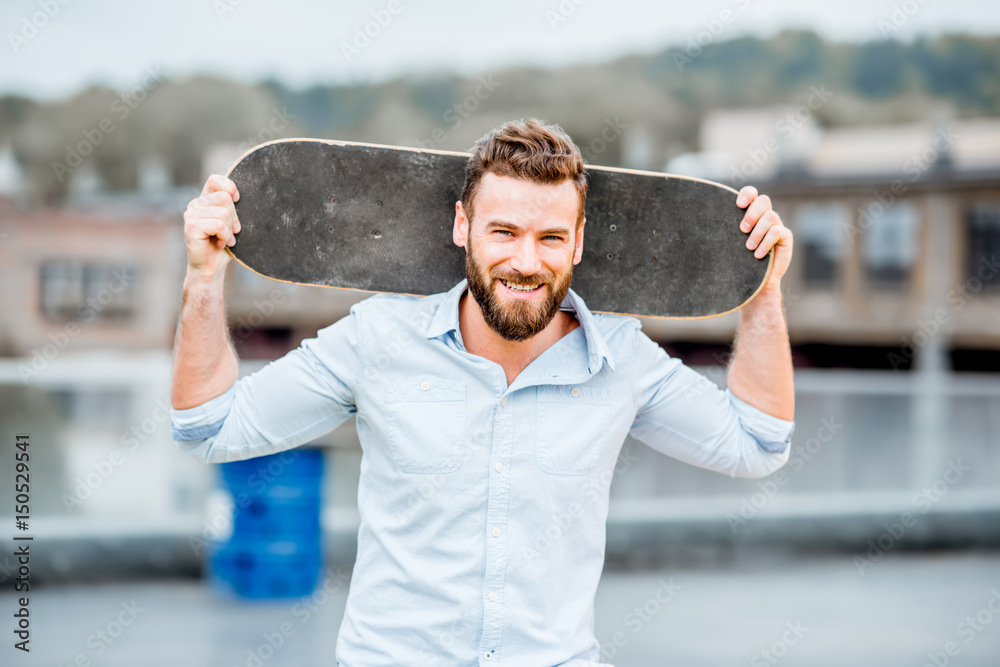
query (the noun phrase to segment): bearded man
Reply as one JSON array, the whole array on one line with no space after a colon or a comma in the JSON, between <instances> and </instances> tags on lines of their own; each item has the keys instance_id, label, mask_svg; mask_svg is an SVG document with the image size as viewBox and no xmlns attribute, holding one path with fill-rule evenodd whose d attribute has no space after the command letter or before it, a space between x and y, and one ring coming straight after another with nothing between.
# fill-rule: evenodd
<instances>
[{"instance_id":1,"label":"bearded man","mask_svg":"<svg viewBox=\"0 0 1000 667\"><path fill-rule=\"evenodd\" d=\"M586 173L579 149L559 127L533 120L506 123L478 141L467 166L462 198L455 205L453 240L466 251L467 278L447 292L428 296L376 295L353 306L349 314L258 372L238 380L238 360L227 333L222 278L239 224L233 204L240 194L230 179L213 175L184 215L188 266L175 349L171 415L175 442L186 452L213 463L277 453L310 442L355 415L361 447L358 553L336 646L338 666L458 665L575 666L599 664L602 656L594 631L594 597L603 566L609 489L627 434L669 457L735 477L759 478L778 470L789 458L794 408L791 356L779 284L790 260L793 240L766 198L745 187L735 203L748 208L741 226L758 258L776 247L773 271L754 300L742 308L736 348L724 391L649 340L634 317L593 313L570 287L574 265L581 261L585 224Z\"/></svg>"}]
</instances>

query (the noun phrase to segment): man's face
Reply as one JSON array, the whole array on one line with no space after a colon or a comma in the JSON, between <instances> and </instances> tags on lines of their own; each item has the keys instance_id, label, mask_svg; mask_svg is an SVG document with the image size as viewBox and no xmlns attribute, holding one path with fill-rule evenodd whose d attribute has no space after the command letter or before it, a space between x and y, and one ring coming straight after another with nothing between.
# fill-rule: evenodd
<instances>
[{"instance_id":1,"label":"man's face","mask_svg":"<svg viewBox=\"0 0 1000 667\"><path fill-rule=\"evenodd\" d=\"M571 283L573 265L579 262L582 254L583 224L578 231L576 225L579 208L579 196L573 183L568 180L556 185L545 185L514 178L487 173L481 181L474 208L475 221L470 225L461 204L457 203L454 236L455 244L467 247L466 270L470 290L490 327L506 340L521 341L535 335L546 327L557 313Z\"/></svg>"}]
</instances>

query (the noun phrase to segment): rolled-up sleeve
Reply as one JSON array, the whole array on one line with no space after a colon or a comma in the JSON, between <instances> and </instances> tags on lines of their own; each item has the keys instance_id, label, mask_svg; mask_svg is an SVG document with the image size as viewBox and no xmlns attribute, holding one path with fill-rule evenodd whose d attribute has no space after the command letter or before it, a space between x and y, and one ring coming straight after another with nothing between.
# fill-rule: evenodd
<instances>
[{"instance_id":1,"label":"rolled-up sleeve","mask_svg":"<svg viewBox=\"0 0 1000 667\"><path fill-rule=\"evenodd\" d=\"M706 377L669 355L637 328L632 369L633 389L636 406L636 418L629 432L633 437L661 453L696 466L737 477L758 478L772 473L788 462L794 422L769 415L737 397L728 388L723 390Z\"/></svg>"},{"instance_id":2,"label":"rolled-up sleeve","mask_svg":"<svg viewBox=\"0 0 1000 667\"><path fill-rule=\"evenodd\" d=\"M294 448L333 430L356 412L355 395L363 351L359 347L357 304L348 316L319 331L316 337L303 340L299 347L254 373L240 379L226 391L198 406L180 410L171 408L172 436L181 451L209 462L222 462L246 459Z\"/></svg>"}]
</instances>

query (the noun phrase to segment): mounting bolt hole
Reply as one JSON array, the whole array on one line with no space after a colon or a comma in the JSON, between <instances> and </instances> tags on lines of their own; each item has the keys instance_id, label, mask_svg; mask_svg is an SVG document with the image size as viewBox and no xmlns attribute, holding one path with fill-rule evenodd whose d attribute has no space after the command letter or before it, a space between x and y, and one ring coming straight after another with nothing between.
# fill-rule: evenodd
<instances>
[{"instance_id":1,"label":"mounting bolt hole","mask_svg":"<svg viewBox=\"0 0 1000 667\"><path fill-rule=\"evenodd\" d=\"M617 225L615 224L611 224L609 227L609 228L611 232L615 232L617 229Z\"/></svg>"},{"instance_id":2,"label":"mounting bolt hole","mask_svg":"<svg viewBox=\"0 0 1000 667\"><path fill-rule=\"evenodd\" d=\"M374 230L371 232L371 236L376 239L380 239L382 236L381 232L378 230Z\"/></svg>"}]
</instances>

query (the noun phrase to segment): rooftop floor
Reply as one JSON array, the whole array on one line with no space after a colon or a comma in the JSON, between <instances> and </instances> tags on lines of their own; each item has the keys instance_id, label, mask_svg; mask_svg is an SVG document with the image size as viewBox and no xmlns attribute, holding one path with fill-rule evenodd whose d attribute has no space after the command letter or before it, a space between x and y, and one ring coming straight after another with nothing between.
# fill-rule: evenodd
<instances>
[{"instance_id":1,"label":"rooftop floor","mask_svg":"<svg viewBox=\"0 0 1000 667\"><path fill-rule=\"evenodd\" d=\"M617 667L717 667L729 665L771 665L780 660L782 667L866 665L885 667L919 666L931 661L928 652L962 667L996 667L1000 659L1000 601L1000 551L892 552L860 571L852 554L795 556L788 553L760 550L737 553L730 560L710 557L656 570L605 572L596 599L596 633L608 657ZM32 593L32 650L29 656L14 651L8 642L0 651L2 665L67 666L80 656L101 667L214 666L331 667L348 587L344 586L306 608L301 601L250 603L221 598L200 581L188 579L42 587ZM285 622L293 629L282 646L271 653L263 636L278 631ZM649 604L663 580L679 588L667 604ZM12 592L0 594L0 608L10 624L15 602ZM115 624L121 615L136 618L115 638ZM632 612L635 607L660 608L640 622ZM108 642L97 638L99 628L107 632ZM950 641L954 658L943 655ZM760 652L771 648L770 659Z\"/></svg>"}]
</instances>

